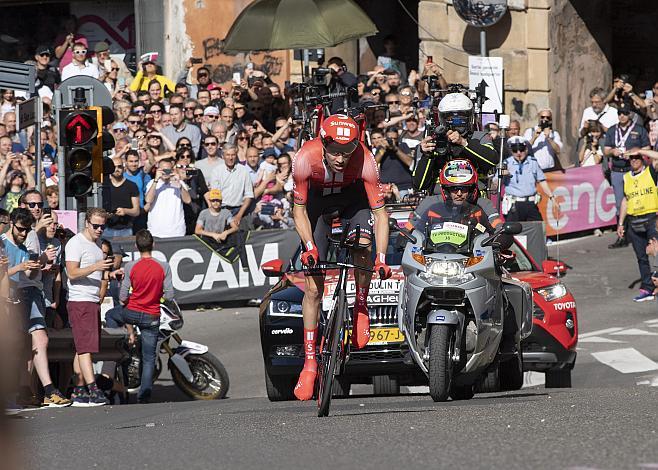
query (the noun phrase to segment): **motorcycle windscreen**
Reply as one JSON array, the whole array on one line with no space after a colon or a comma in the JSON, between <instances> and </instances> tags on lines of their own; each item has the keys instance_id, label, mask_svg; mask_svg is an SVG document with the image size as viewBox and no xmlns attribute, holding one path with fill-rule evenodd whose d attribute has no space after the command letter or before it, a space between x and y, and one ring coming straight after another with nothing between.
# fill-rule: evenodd
<instances>
[{"instance_id":1,"label":"motorcycle windscreen","mask_svg":"<svg viewBox=\"0 0 658 470\"><path fill-rule=\"evenodd\" d=\"M472 230L470 226L464 224L453 222L439 222L427 226L424 248L426 252L443 253L469 254L471 250L472 240Z\"/></svg>"}]
</instances>

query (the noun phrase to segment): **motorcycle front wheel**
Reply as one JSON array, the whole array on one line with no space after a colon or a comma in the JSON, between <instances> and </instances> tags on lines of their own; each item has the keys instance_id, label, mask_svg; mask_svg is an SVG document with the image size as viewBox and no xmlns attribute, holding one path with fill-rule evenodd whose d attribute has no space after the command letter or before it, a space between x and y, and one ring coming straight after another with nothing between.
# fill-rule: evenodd
<instances>
[{"instance_id":1,"label":"motorcycle front wheel","mask_svg":"<svg viewBox=\"0 0 658 470\"><path fill-rule=\"evenodd\" d=\"M175 365L170 364L170 369L174 383L187 395L191 398L197 400L207 400L220 399L225 397L229 389L229 377L223 365L220 360L207 351L206 353L200 355L188 354L185 359L191 370L193 377L193 382L188 382Z\"/></svg>"},{"instance_id":2,"label":"motorcycle front wheel","mask_svg":"<svg viewBox=\"0 0 658 470\"><path fill-rule=\"evenodd\" d=\"M439 402L446 401L450 394L453 370L453 363L452 356L454 351L455 341L454 327L447 325L432 325L431 328L429 344L430 349L429 360L429 387L430 395L435 402Z\"/></svg>"}]
</instances>

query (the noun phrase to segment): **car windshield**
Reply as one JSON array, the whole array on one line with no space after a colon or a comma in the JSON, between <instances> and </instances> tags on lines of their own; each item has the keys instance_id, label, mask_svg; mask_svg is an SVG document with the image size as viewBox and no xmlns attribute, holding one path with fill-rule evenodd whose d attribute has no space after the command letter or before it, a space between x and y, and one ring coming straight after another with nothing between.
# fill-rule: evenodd
<instances>
[{"instance_id":1,"label":"car windshield","mask_svg":"<svg viewBox=\"0 0 658 470\"><path fill-rule=\"evenodd\" d=\"M508 270L512 273L524 271L535 271L535 267L531 261L521 248L517 241L516 241L511 245L510 250L515 254L515 258L513 262L506 266Z\"/></svg>"}]
</instances>

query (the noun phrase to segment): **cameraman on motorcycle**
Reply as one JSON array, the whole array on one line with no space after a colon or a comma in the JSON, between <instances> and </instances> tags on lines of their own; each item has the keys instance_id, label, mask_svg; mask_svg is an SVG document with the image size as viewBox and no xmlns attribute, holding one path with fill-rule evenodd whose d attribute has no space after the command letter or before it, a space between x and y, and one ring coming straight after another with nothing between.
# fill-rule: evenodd
<instances>
[{"instance_id":1,"label":"cameraman on motorcycle","mask_svg":"<svg viewBox=\"0 0 658 470\"><path fill-rule=\"evenodd\" d=\"M433 190L433 184L438 181L440 171L447 161L457 158L470 160L480 174L485 174L496 165L498 158L490 137L487 133L473 130L474 120L473 103L464 93L448 93L439 103L438 108L440 125L421 141L417 148L416 165L413 175L414 190Z\"/></svg>"}]
</instances>

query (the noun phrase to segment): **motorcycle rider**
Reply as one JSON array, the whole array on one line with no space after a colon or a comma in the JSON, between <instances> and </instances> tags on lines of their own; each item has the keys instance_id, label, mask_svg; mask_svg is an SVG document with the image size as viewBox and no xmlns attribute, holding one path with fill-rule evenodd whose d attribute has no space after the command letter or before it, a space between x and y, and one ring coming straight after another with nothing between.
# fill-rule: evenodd
<instances>
[{"instance_id":1,"label":"motorcycle rider","mask_svg":"<svg viewBox=\"0 0 658 470\"><path fill-rule=\"evenodd\" d=\"M472 163L467 160L460 159L447 162L440 171L439 179L440 187L440 195L430 196L424 199L417 207L411 216L408 227L423 231L427 223L431 223L435 220L448 219L452 221L461 220L465 223L470 219L475 219L481 232L493 232L493 224L489 221L493 221L497 225L501 222L496 213L490 217L487 213L478 203L480 201L478 187L478 175ZM483 203L493 206L489 200L482 199ZM451 213L444 213L447 209Z\"/></svg>"},{"instance_id":2,"label":"motorcycle rider","mask_svg":"<svg viewBox=\"0 0 658 470\"><path fill-rule=\"evenodd\" d=\"M417 149L416 159L417 163L413 175L414 190L429 190L433 192L433 184L438 181L440 171L447 161L457 158L470 160L481 175L487 174L491 168L495 167L498 160L497 153L488 133L473 130L474 120L473 103L464 93L448 93L439 103L438 107L439 117L439 125L435 130L430 129L431 134L423 139Z\"/></svg>"},{"instance_id":3,"label":"motorcycle rider","mask_svg":"<svg viewBox=\"0 0 658 470\"><path fill-rule=\"evenodd\" d=\"M499 214L492 202L488 199L481 197L478 188L478 174L474 166L468 159L455 159L444 165L439 176L440 194L429 196L422 200L411 215L407 228L411 229L422 215L426 214L437 204L450 201L456 204L461 204L465 201L483 210L489 225L494 228L502 222ZM455 189L460 188L466 190L460 193Z\"/></svg>"}]
</instances>

